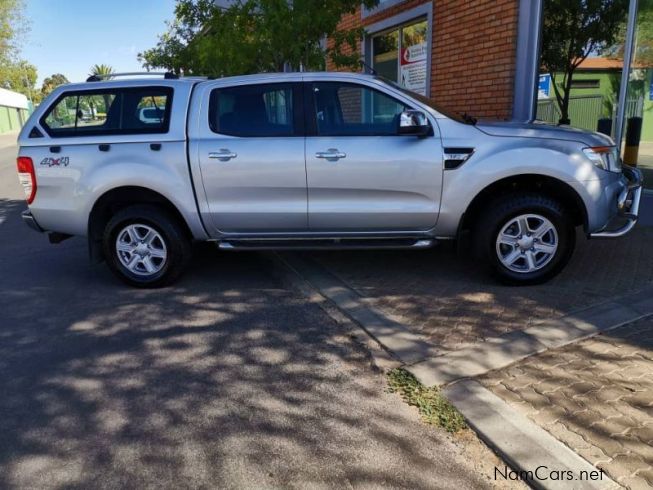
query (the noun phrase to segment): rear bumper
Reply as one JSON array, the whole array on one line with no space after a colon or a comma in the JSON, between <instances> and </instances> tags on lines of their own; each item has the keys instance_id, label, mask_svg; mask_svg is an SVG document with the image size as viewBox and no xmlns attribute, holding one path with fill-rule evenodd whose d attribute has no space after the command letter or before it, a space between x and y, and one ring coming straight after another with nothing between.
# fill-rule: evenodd
<instances>
[{"instance_id":1,"label":"rear bumper","mask_svg":"<svg viewBox=\"0 0 653 490\"><path fill-rule=\"evenodd\" d=\"M624 188L619 194L617 198L617 215L606 224L600 231L589 234L593 238L615 238L623 236L630 232L637 223L642 190L643 179L641 171L635 168L624 166L623 173L628 181Z\"/></svg>"},{"instance_id":2,"label":"rear bumper","mask_svg":"<svg viewBox=\"0 0 653 490\"><path fill-rule=\"evenodd\" d=\"M27 226L36 231L42 233L46 231L42 228L40 226L29 210L24 210L21 216L23 221Z\"/></svg>"}]
</instances>

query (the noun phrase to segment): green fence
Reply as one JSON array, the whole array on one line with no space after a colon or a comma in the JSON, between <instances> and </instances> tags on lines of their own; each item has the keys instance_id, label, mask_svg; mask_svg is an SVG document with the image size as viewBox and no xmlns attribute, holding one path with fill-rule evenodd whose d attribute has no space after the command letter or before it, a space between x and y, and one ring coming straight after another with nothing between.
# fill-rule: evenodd
<instances>
[{"instance_id":1,"label":"green fence","mask_svg":"<svg viewBox=\"0 0 653 490\"><path fill-rule=\"evenodd\" d=\"M0 106L0 134L17 131L20 129L27 119L28 115L28 111L25 109L20 109L12 107Z\"/></svg>"}]
</instances>

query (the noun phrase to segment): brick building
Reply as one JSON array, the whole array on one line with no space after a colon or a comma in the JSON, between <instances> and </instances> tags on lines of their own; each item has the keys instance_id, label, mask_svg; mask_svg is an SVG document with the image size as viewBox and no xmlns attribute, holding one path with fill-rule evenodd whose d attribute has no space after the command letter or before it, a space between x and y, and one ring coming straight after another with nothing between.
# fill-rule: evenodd
<instances>
[{"instance_id":1,"label":"brick building","mask_svg":"<svg viewBox=\"0 0 653 490\"><path fill-rule=\"evenodd\" d=\"M341 22L343 29L363 26L367 34L359 47L366 64L378 73L437 101L450 110L469 113L481 118L527 119L533 115L534 96L540 17L540 2L531 0L381 0L376 8L369 10L361 6L355 14L344 16ZM337 69L329 62L327 69Z\"/></svg>"}]
</instances>

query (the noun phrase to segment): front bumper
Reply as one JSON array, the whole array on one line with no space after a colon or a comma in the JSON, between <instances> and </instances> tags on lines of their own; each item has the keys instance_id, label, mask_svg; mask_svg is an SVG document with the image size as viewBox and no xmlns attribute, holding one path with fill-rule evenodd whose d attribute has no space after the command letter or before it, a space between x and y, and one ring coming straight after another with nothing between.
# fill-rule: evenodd
<instances>
[{"instance_id":1,"label":"front bumper","mask_svg":"<svg viewBox=\"0 0 653 490\"><path fill-rule=\"evenodd\" d=\"M21 216L24 223L32 229L38 232L44 232L45 230L40 227L40 226L29 210L24 210Z\"/></svg>"},{"instance_id":2,"label":"front bumper","mask_svg":"<svg viewBox=\"0 0 653 490\"><path fill-rule=\"evenodd\" d=\"M589 234L593 238L614 238L623 236L631 231L637 223L642 190L643 179L641 171L635 168L624 166L623 173L629 182L617 197L617 214L604 228L597 232ZM616 221L616 225L612 224Z\"/></svg>"}]
</instances>

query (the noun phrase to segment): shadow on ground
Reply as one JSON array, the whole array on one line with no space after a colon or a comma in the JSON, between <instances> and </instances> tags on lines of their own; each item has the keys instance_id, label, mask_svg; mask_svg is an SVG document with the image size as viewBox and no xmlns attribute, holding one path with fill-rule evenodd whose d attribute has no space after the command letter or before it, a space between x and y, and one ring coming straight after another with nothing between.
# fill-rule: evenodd
<instances>
[{"instance_id":1,"label":"shadow on ground","mask_svg":"<svg viewBox=\"0 0 653 490\"><path fill-rule=\"evenodd\" d=\"M458 254L452 245L443 242L435 249L419 252L386 251L310 253L305 256L317 261L359 293L367 303L388 313L444 351L528 327L540 320L559 317L630 292L649 286L653 280L653 228L640 226L628 236L613 240L587 240L579 233L576 253L564 272L546 284L528 287L510 287L499 284L490 276L484 266Z\"/></svg>"},{"instance_id":2,"label":"shadow on ground","mask_svg":"<svg viewBox=\"0 0 653 490\"><path fill-rule=\"evenodd\" d=\"M316 306L282 288L267 270L266 262L259 254L216 254L212 249L200 248L189 272L177 286L153 292L124 288L101 266L89 266L84 240L71 239L54 248L19 222L23 202L1 200L0 205L0 429L0 488L235 487L288 486L294 487L359 485L422 488L462 486L472 488L487 485L487 480L473 472L447 437L420 424L394 395L385 394L383 378L371 370L368 354Z\"/></svg>"}]
</instances>

